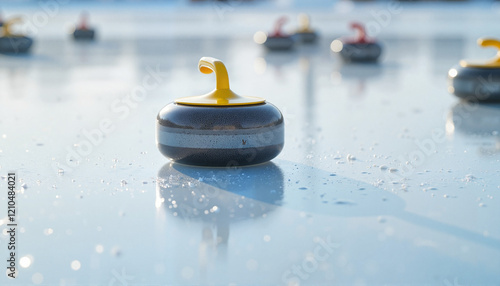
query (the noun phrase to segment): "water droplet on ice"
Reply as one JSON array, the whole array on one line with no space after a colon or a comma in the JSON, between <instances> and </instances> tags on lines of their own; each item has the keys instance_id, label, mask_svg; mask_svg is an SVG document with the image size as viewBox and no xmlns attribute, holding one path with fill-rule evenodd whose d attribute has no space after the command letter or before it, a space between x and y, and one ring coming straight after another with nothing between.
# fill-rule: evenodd
<instances>
[{"instance_id":1,"label":"water droplet on ice","mask_svg":"<svg viewBox=\"0 0 500 286\"><path fill-rule=\"evenodd\" d=\"M467 182L471 182L475 180L477 178L471 174L467 174L463 180L462 178L462 181Z\"/></svg>"}]
</instances>

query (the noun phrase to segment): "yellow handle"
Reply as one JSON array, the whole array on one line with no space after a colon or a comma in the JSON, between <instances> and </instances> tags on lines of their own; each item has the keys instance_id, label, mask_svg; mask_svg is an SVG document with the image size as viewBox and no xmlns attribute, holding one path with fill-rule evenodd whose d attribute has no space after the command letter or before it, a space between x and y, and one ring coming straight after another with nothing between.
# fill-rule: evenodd
<instances>
[{"instance_id":1,"label":"yellow handle","mask_svg":"<svg viewBox=\"0 0 500 286\"><path fill-rule=\"evenodd\" d=\"M497 53L495 58L489 61L483 63L479 63L467 61L464 60L460 61L460 65L464 67L485 68L500 68L500 41L496 39L488 38L480 38L477 42L479 46L484 47L493 47L497 48Z\"/></svg>"},{"instance_id":2,"label":"yellow handle","mask_svg":"<svg viewBox=\"0 0 500 286\"><path fill-rule=\"evenodd\" d=\"M202 57L199 62L198 66L200 71L205 74L209 74L214 72L216 77L216 90L229 90L229 80L227 70L224 64L220 60L210 57Z\"/></svg>"},{"instance_id":3,"label":"yellow handle","mask_svg":"<svg viewBox=\"0 0 500 286\"><path fill-rule=\"evenodd\" d=\"M487 61L487 65L498 67L500 66L500 41L496 39L492 39L490 38L484 39L482 38L477 40L478 44L479 45L483 47L494 47L498 50L495 58L488 62Z\"/></svg>"},{"instance_id":4,"label":"yellow handle","mask_svg":"<svg viewBox=\"0 0 500 286\"><path fill-rule=\"evenodd\" d=\"M300 25L299 31L304 32L309 32L311 31L310 24L310 19L308 15L303 13L302 12L299 16L299 27Z\"/></svg>"},{"instance_id":5,"label":"yellow handle","mask_svg":"<svg viewBox=\"0 0 500 286\"><path fill-rule=\"evenodd\" d=\"M3 32L3 36L7 37L14 36L14 35L11 31L11 27L13 24L20 23L22 22L22 18L18 17L10 19L6 21L5 21L2 27Z\"/></svg>"},{"instance_id":6,"label":"yellow handle","mask_svg":"<svg viewBox=\"0 0 500 286\"><path fill-rule=\"evenodd\" d=\"M216 88L212 91L206 94L200 96L186 97L180 98L175 100L176 103L180 104L196 106L239 106L256 104L260 104L265 102L264 98L240 96L229 89L229 80L227 70L224 64L218 59L210 57L202 57L199 61L198 67L201 72L205 74L215 73L216 77Z\"/></svg>"}]
</instances>

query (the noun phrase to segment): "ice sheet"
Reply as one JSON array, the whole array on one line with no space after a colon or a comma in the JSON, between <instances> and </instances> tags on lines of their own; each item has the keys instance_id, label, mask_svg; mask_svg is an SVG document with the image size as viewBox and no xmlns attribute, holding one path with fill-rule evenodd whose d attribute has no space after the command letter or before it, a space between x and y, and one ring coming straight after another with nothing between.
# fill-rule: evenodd
<instances>
[{"instance_id":1,"label":"ice sheet","mask_svg":"<svg viewBox=\"0 0 500 286\"><path fill-rule=\"evenodd\" d=\"M476 32L444 36L384 36L380 39L385 48L380 65L345 65L327 49L332 38L325 35L316 46L300 46L290 53L268 53L246 36L186 36L127 38L107 38L104 31L96 43L75 43L64 37L38 38L31 56L0 56L0 173L16 170L24 185L19 195L18 259L24 258L17 280L0 277L0 285L210 285L496 285L500 279L500 203L500 165L500 106L468 106L447 93L446 76L448 69L463 58L487 58L493 51L483 51L475 45ZM234 92L264 97L282 110L286 120L285 150L274 162L250 168L223 169L193 168L172 164L157 151L154 136L157 111L175 98L201 94L213 89L214 77L197 71L197 61L204 55L222 59L227 67ZM6 180L1 180L2 195L0 202L2 228L6 229ZM0 245L0 259L7 258L5 229ZM145 79L154 86L145 89ZM132 22L133 30L143 28ZM481 22L487 31L491 25Z\"/></svg>"}]
</instances>

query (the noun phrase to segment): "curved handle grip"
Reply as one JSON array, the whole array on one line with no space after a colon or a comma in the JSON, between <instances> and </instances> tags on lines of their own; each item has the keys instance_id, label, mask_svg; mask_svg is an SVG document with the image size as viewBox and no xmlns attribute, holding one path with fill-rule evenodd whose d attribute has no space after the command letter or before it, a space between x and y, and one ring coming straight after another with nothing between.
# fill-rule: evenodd
<instances>
[{"instance_id":1,"label":"curved handle grip","mask_svg":"<svg viewBox=\"0 0 500 286\"><path fill-rule=\"evenodd\" d=\"M354 22L350 24L351 28L358 31L357 42L359 43L363 43L367 42L366 33L364 26L360 23L358 22Z\"/></svg>"},{"instance_id":2,"label":"curved handle grip","mask_svg":"<svg viewBox=\"0 0 500 286\"><path fill-rule=\"evenodd\" d=\"M500 41L496 39L488 38L479 38L477 42L479 46L484 47L493 47L497 48L497 52L496 57L488 62L487 65L492 66L499 67L500 65Z\"/></svg>"},{"instance_id":3,"label":"curved handle grip","mask_svg":"<svg viewBox=\"0 0 500 286\"><path fill-rule=\"evenodd\" d=\"M22 18L20 17L15 17L4 22L3 27L2 25L3 35L7 37L9 36L13 36L13 34L11 31L11 26L14 24L18 23L22 23Z\"/></svg>"},{"instance_id":4,"label":"curved handle grip","mask_svg":"<svg viewBox=\"0 0 500 286\"><path fill-rule=\"evenodd\" d=\"M304 13L301 13L299 16L299 30L302 31L310 31L310 19L308 15Z\"/></svg>"},{"instance_id":5,"label":"curved handle grip","mask_svg":"<svg viewBox=\"0 0 500 286\"><path fill-rule=\"evenodd\" d=\"M265 103L264 98L240 96L229 89L229 80L227 71L225 65L218 59L210 57L203 57L199 60L198 67L202 73L207 74L214 72L216 76L216 88L212 91L206 94L198 96L180 98L175 100L176 103L181 104L197 106L239 106L257 104Z\"/></svg>"},{"instance_id":6,"label":"curved handle grip","mask_svg":"<svg viewBox=\"0 0 500 286\"><path fill-rule=\"evenodd\" d=\"M283 36L282 30L282 26L288 21L288 18L285 16L281 16L276 22L274 28L273 35L271 36Z\"/></svg>"},{"instance_id":7,"label":"curved handle grip","mask_svg":"<svg viewBox=\"0 0 500 286\"><path fill-rule=\"evenodd\" d=\"M78 29L86 30L88 29L88 25L89 13L87 11L83 11L80 15L80 22L78 27L80 28Z\"/></svg>"},{"instance_id":8,"label":"curved handle grip","mask_svg":"<svg viewBox=\"0 0 500 286\"><path fill-rule=\"evenodd\" d=\"M229 80L227 70L224 64L219 60L215 58L209 57L202 57L199 61L198 67L201 72L205 74L209 74L214 72L216 76L216 90L225 89L229 89Z\"/></svg>"}]
</instances>

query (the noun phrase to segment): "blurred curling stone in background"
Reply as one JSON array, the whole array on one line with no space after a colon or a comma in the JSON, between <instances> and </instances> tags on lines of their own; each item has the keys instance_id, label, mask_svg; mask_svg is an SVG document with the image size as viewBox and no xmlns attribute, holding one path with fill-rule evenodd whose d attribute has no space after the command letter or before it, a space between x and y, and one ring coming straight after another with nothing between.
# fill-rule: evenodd
<instances>
[{"instance_id":1,"label":"blurred curling stone in background","mask_svg":"<svg viewBox=\"0 0 500 286\"><path fill-rule=\"evenodd\" d=\"M13 54L23 54L29 52L30 49L34 41L30 38L21 34L16 34L12 32L12 26L22 22L22 18L16 17L3 22L3 25L1 26L2 34L0 38L0 53Z\"/></svg>"},{"instance_id":2,"label":"blurred curling stone in background","mask_svg":"<svg viewBox=\"0 0 500 286\"><path fill-rule=\"evenodd\" d=\"M259 44L263 44L268 50L275 51L284 51L291 50L295 42L294 38L290 35L282 31L282 27L288 20L285 15L277 20L275 25L274 30L271 34L267 35L263 32L259 31L254 34L254 41Z\"/></svg>"},{"instance_id":3,"label":"blurred curling stone in background","mask_svg":"<svg viewBox=\"0 0 500 286\"><path fill-rule=\"evenodd\" d=\"M313 30L311 29L310 24L310 17L306 14L303 13L299 15L299 29L295 32L294 36L297 40L298 42L307 43L315 43L318 37L317 33Z\"/></svg>"},{"instance_id":4,"label":"blurred curling stone in background","mask_svg":"<svg viewBox=\"0 0 500 286\"><path fill-rule=\"evenodd\" d=\"M461 60L459 64L450 69L448 73L448 91L458 97L467 101L476 102L500 102L500 42L498 39L478 39L478 45L484 47L493 47L497 49L497 53L495 58L489 61L481 62Z\"/></svg>"},{"instance_id":5,"label":"blurred curling stone in background","mask_svg":"<svg viewBox=\"0 0 500 286\"><path fill-rule=\"evenodd\" d=\"M73 33L73 38L76 40L94 40L95 38L95 30L89 27L88 25L89 13L87 12L82 12L80 18L80 23L75 29Z\"/></svg>"},{"instance_id":6,"label":"blurred curling stone in background","mask_svg":"<svg viewBox=\"0 0 500 286\"><path fill-rule=\"evenodd\" d=\"M336 39L331 43L330 47L333 52L337 53L341 56L344 61L349 62L376 62L379 58L382 52L382 47L373 39L367 38L366 33L364 26L360 23L355 22L351 24L351 29L357 30L357 37L353 38L340 38Z\"/></svg>"}]
</instances>

